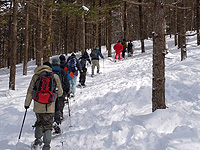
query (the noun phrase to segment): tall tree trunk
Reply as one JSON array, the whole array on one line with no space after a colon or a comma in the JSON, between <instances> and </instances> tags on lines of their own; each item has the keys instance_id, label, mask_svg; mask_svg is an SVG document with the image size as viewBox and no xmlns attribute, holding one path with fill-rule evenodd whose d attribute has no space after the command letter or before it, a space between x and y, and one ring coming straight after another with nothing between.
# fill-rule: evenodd
<instances>
[{"instance_id":1,"label":"tall tree trunk","mask_svg":"<svg viewBox=\"0 0 200 150\"><path fill-rule=\"evenodd\" d=\"M177 41L178 41L177 37L178 39L177 34L178 32L177 27L178 23L177 22L177 8L175 8L174 11L174 39L175 43L174 41L176 47L176 45L178 45ZM176 0L173 2L176 3Z\"/></svg>"},{"instance_id":2,"label":"tall tree trunk","mask_svg":"<svg viewBox=\"0 0 200 150\"><path fill-rule=\"evenodd\" d=\"M8 52L7 65L8 69L10 67L10 63L11 51L12 47L11 49L12 45L11 43L13 42L11 42L12 34L11 29L12 31L12 6L13 2L11 0L10 4L10 8L9 19L8 29L9 27L8 34Z\"/></svg>"},{"instance_id":3,"label":"tall tree trunk","mask_svg":"<svg viewBox=\"0 0 200 150\"><path fill-rule=\"evenodd\" d=\"M196 23L197 37L197 45L200 45L200 41L199 28L200 22L199 11L199 7L200 3L199 0L197 0L196 3L196 10L197 8L196 15Z\"/></svg>"},{"instance_id":4,"label":"tall tree trunk","mask_svg":"<svg viewBox=\"0 0 200 150\"><path fill-rule=\"evenodd\" d=\"M102 40L102 33L101 35L102 29L101 28L102 24L102 20L100 19L102 19L101 15L101 11L99 8L99 19L98 23L99 21L98 26L98 45L100 52L101 50L102 41L101 43ZM99 7L101 7L101 0L99 0Z\"/></svg>"},{"instance_id":5,"label":"tall tree trunk","mask_svg":"<svg viewBox=\"0 0 200 150\"><path fill-rule=\"evenodd\" d=\"M74 35L74 45L73 52L77 52L77 32L78 24L78 20L77 15L75 21Z\"/></svg>"},{"instance_id":6,"label":"tall tree trunk","mask_svg":"<svg viewBox=\"0 0 200 150\"><path fill-rule=\"evenodd\" d=\"M12 26L12 56L13 56L11 60L10 74L9 89L14 90L15 90L15 83L16 67L16 59L17 43L17 20L18 4L18 0L14 0L13 2L14 2L13 8L13 12L12 19L13 17Z\"/></svg>"},{"instance_id":7,"label":"tall tree trunk","mask_svg":"<svg viewBox=\"0 0 200 150\"><path fill-rule=\"evenodd\" d=\"M47 11L47 37L45 45L46 48L44 49L43 62L45 62L49 61L49 57L51 56L51 51L52 35L52 17L53 7L52 9L53 5L53 0L48 0Z\"/></svg>"},{"instance_id":8,"label":"tall tree trunk","mask_svg":"<svg viewBox=\"0 0 200 150\"><path fill-rule=\"evenodd\" d=\"M94 43L94 47L97 46L98 46L98 22L97 20L95 24L94 22L93 29L93 33ZM99 0L94 0L93 3L94 10L96 7L97 9L97 1Z\"/></svg>"},{"instance_id":9,"label":"tall tree trunk","mask_svg":"<svg viewBox=\"0 0 200 150\"><path fill-rule=\"evenodd\" d=\"M112 38L111 33L112 35L112 11L113 10L109 9L107 17L107 23L106 27L107 31L107 45L108 53L108 57L112 57L111 44ZM111 6L111 0L106 0L108 1L108 5Z\"/></svg>"},{"instance_id":10,"label":"tall tree trunk","mask_svg":"<svg viewBox=\"0 0 200 150\"><path fill-rule=\"evenodd\" d=\"M28 56L28 52L29 38L29 32L28 34L29 28L29 2L27 2L26 5L26 12L25 27L25 43L24 58L23 71L23 75L27 75L27 68Z\"/></svg>"},{"instance_id":11,"label":"tall tree trunk","mask_svg":"<svg viewBox=\"0 0 200 150\"><path fill-rule=\"evenodd\" d=\"M68 52L68 19L69 21L68 15L66 15L65 20L65 40L64 38L65 45L64 43L65 47L64 45L65 49L64 51L66 55Z\"/></svg>"},{"instance_id":12,"label":"tall tree trunk","mask_svg":"<svg viewBox=\"0 0 200 150\"><path fill-rule=\"evenodd\" d=\"M127 15L127 3L128 2L124 1L124 16L123 20L124 32L124 37L127 41L127 36L128 38L127 33L127 28L128 24Z\"/></svg>"},{"instance_id":13,"label":"tall tree trunk","mask_svg":"<svg viewBox=\"0 0 200 150\"><path fill-rule=\"evenodd\" d=\"M143 6L139 5L139 15L140 29L140 35L141 49L142 53L146 52L145 51L144 44L144 37L143 33L144 35L143 21L142 7ZM138 2L142 3L142 0L138 0Z\"/></svg>"},{"instance_id":14,"label":"tall tree trunk","mask_svg":"<svg viewBox=\"0 0 200 150\"><path fill-rule=\"evenodd\" d=\"M83 12L82 19L82 46L81 51L83 55L86 49L86 45L85 43L86 39L85 41L86 37L86 30L85 19L84 14ZM82 4L84 7L84 0L82 0Z\"/></svg>"},{"instance_id":15,"label":"tall tree trunk","mask_svg":"<svg viewBox=\"0 0 200 150\"><path fill-rule=\"evenodd\" d=\"M165 14L163 6L164 0L153 0L155 1L154 10L154 23L153 46L153 72L152 90L152 110L153 112L158 109L164 109L166 108L165 101L165 58L163 53L165 50Z\"/></svg>"},{"instance_id":16,"label":"tall tree trunk","mask_svg":"<svg viewBox=\"0 0 200 150\"><path fill-rule=\"evenodd\" d=\"M41 0L37 0L37 20L38 24L37 22L36 35L36 64L37 66L41 65L42 49L43 49L42 46L42 17L43 19L42 10L42 4Z\"/></svg>"},{"instance_id":17,"label":"tall tree trunk","mask_svg":"<svg viewBox=\"0 0 200 150\"><path fill-rule=\"evenodd\" d=\"M179 42L180 40L181 55L181 61L185 59L186 59L187 55L186 44L186 38L185 34L186 32L185 17L185 11L184 9L180 9L179 11L180 19L179 17L180 22L179 20L180 26L179 24L180 28L180 33L179 37L180 39ZM184 1L182 0L181 4L179 5L182 7L184 7Z\"/></svg>"}]
</instances>

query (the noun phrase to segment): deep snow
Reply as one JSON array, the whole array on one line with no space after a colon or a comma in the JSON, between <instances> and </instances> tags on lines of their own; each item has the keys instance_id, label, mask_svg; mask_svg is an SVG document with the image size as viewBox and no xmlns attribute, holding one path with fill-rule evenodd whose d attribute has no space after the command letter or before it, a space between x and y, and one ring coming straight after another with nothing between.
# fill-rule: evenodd
<instances>
[{"instance_id":1,"label":"deep snow","mask_svg":"<svg viewBox=\"0 0 200 150\"><path fill-rule=\"evenodd\" d=\"M153 113L151 112L152 108L151 96L152 92L152 40L145 40L146 53L141 53L139 41L134 41L135 47L133 57L117 62L113 62L107 57L105 47L101 47L106 59L100 61L101 70L102 74L94 77L90 77L91 71L91 67L89 64L86 84L87 88L78 88L74 99L70 100L71 110L71 124L73 127L69 128L70 121L68 117L63 123L61 127L63 131L62 136L54 137L51 143L51 149L54 150L62 149L67 150L198 150L200 146L200 100L200 84L200 51L196 44L196 37L189 37L187 41L187 51L188 57L185 61L180 61L180 50L174 46L173 38L168 37L167 41L170 53L166 55L165 64L166 62L166 105L170 108L162 110L158 110ZM0 69L0 150L29 150L31 142L34 140L34 130L31 128L35 121L35 115L32 110L32 105L28 111L20 141L18 138L25 110L24 103L27 89L36 66L34 61L28 62L28 76L22 76L22 64L17 65L16 82L16 91L8 90L9 74L9 69L6 68ZM69 117L67 104L64 111L65 116Z\"/></svg>"}]
</instances>

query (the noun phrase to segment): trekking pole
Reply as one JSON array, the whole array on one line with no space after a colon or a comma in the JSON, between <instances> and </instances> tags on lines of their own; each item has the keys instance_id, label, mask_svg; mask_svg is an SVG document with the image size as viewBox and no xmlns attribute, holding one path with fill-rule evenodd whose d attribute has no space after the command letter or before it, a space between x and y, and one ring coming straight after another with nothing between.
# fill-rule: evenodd
<instances>
[{"instance_id":1,"label":"trekking pole","mask_svg":"<svg viewBox=\"0 0 200 150\"><path fill-rule=\"evenodd\" d=\"M104 71L104 58L103 60L103 73Z\"/></svg>"},{"instance_id":2,"label":"trekking pole","mask_svg":"<svg viewBox=\"0 0 200 150\"><path fill-rule=\"evenodd\" d=\"M69 98L67 96L68 107L69 119L70 123L69 127L72 127L71 122L71 113L70 108L69 104L70 106L69 102Z\"/></svg>"},{"instance_id":3,"label":"trekking pole","mask_svg":"<svg viewBox=\"0 0 200 150\"><path fill-rule=\"evenodd\" d=\"M23 120L20 132L18 140L18 142L21 136L22 130L24 125L25 119L27 113L27 109L26 109Z\"/></svg>"}]
</instances>

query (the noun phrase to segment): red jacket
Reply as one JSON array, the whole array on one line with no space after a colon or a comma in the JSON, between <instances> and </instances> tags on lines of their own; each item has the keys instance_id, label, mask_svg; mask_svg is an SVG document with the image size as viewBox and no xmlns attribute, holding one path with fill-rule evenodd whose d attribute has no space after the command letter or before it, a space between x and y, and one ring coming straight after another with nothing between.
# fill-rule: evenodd
<instances>
[{"instance_id":1,"label":"red jacket","mask_svg":"<svg viewBox=\"0 0 200 150\"><path fill-rule=\"evenodd\" d=\"M122 44L118 42L115 46L114 44L114 49L116 52L117 53L121 53L121 52L123 49L123 45Z\"/></svg>"}]
</instances>

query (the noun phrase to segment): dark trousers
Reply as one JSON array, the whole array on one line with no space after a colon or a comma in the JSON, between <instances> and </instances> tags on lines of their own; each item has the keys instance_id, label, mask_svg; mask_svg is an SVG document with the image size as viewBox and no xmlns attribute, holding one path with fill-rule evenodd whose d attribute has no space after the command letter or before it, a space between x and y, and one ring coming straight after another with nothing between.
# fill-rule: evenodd
<instances>
[{"instance_id":1,"label":"dark trousers","mask_svg":"<svg viewBox=\"0 0 200 150\"><path fill-rule=\"evenodd\" d=\"M86 76L87 68L83 68L83 72L80 73L79 83L81 83L81 85L84 85L86 80Z\"/></svg>"},{"instance_id":2,"label":"dark trousers","mask_svg":"<svg viewBox=\"0 0 200 150\"><path fill-rule=\"evenodd\" d=\"M122 57L125 58L125 55L126 49L122 51Z\"/></svg>"},{"instance_id":3,"label":"dark trousers","mask_svg":"<svg viewBox=\"0 0 200 150\"><path fill-rule=\"evenodd\" d=\"M52 130L53 122L53 113L36 113L37 120L36 121L35 126L37 127L41 127L43 132L45 132L47 130Z\"/></svg>"},{"instance_id":4,"label":"dark trousers","mask_svg":"<svg viewBox=\"0 0 200 150\"><path fill-rule=\"evenodd\" d=\"M56 124L61 124L61 113L62 103L62 99L61 98L57 98L56 100L55 107L54 120L54 122L58 123Z\"/></svg>"}]
</instances>

